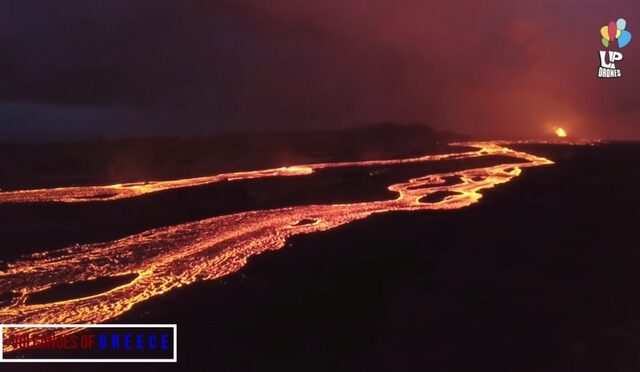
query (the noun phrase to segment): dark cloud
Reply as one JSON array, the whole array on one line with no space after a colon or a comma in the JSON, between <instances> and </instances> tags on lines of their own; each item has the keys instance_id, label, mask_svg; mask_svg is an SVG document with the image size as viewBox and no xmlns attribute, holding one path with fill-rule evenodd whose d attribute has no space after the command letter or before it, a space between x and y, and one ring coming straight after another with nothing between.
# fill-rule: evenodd
<instances>
[{"instance_id":1,"label":"dark cloud","mask_svg":"<svg viewBox=\"0 0 640 372\"><path fill-rule=\"evenodd\" d=\"M2 135L7 138L27 141L31 139L47 139L63 141L70 138L76 139L81 138L95 138L96 134L100 133L102 137L114 137L132 135L145 135L147 127L142 124L145 119L142 113L129 108L92 106L71 106L36 104L10 103L0 105L0 118L2 118Z\"/></svg>"},{"instance_id":2,"label":"dark cloud","mask_svg":"<svg viewBox=\"0 0 640 372\"><path fill-rule=\"evenodd\" d=\"M635 99L640 88L639 54L635 39L624 51L623 78L607 81L595 79L599 46L598 27L612 19L625 16L634 35L640 4L633 0L499 1L331 0L159 1L87 0L47 1L3 1L0 14L0 45L4 53L0 59L0 136L18 132L44 138L55 132L67 134L125 135L129 133L194 133L230 130L342 126L384 120L423 122L439 128L490 136L541 136L555 123L563 123L573 132L588 136L640 138L640 112Z\"/></svg>"}]
</instances>

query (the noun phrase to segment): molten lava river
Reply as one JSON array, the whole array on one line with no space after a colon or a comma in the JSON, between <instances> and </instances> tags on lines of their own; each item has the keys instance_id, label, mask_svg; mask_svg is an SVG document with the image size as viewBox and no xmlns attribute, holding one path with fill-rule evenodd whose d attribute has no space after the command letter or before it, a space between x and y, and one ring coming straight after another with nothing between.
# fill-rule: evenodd
<instances>
[{"instance_id":1,"label":"molten lava river","mask_svg":"<svg viewBox=\"0 0 640 372\"><path fill-rule=\"evenodd\" d=\"M519 175L523 168L553 164L551 160L507 148L503 142L476 142L453 144L467 147L470 151L405 159L315 164L172 181L89 187L77 187L7 192L0 192L0 203L28 203L47 202L78 203L92 201L107 202L166 190L240 179L310 175L319 169L428 162L495 156L506 156L516 159L515 163L422 176L387 186L398 196L391 200L347 204L307 205L267 210L257 210L215 217L199 221L153 229L115 241L73 246L53 251L33 254L11 263L0 274L0 293L14 293L14 298L0 307L0 324L16 324L101 323L119 316L137 304L153 297L200 280L212 280L232 273L243 267L251 256L283 247L287 238L296 235L328 230L369 216L375 213L463 208L477 202L481 197L480 191L505 183ZM125 275L136 274L132 281L96 295L42 304L31 303L26 299L31 295L61 284L82 282L102 277ZM433 194L447 196L435 202L425 202ZM453 176L460 180L457 184L449 185L445 181ZM11 350L9 345L4 345L6 352Z\"/></svg>"}]
</instances>

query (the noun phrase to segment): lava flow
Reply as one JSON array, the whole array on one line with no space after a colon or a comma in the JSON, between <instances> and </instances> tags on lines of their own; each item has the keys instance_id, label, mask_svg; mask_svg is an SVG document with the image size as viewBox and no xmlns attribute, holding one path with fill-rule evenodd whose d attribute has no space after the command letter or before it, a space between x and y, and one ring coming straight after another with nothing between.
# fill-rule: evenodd
<instances>
[{"instance_id":1,"label":"lava flow","mask_svg":"<svg viewBox=\"0 0 640 372\"><path fill-rule=\"evenodd\" d=\"M183 180L142 184L9 192L0 193L0 201L13 203L46 201L79 202L106 192L111 194L103 200L115 200L178 187L187 187L237 178L309 175L316 169L351 166L387 165L500 155L515 158L522 162L423 176L388 186L398 197L391 200L345 204L307 205L267 210L258 210L215 217L199 221L155 229L110 242L73 246L59 250L35 254L12 263L0 274L0 293L14 293L14 299L0 309L0 324L101 323L117 317L141 302L179 287L203 280L211 280L233 273L245 265L249 257L265 251L283 248L287 237L327 230L379 213L399 211L436 210L462 208L478 201L482 197L479 192L507 182L520 174L523 168L552 164L548 159L510 149L497 142L456 144L473 147L474 151L396 160L317 164ZM101 277L111 277L125 274L137 274L132 281L97 295L43 304L30 304L27 300L30 295L64 283L77 283ZM427 202L433 195L447 195L433 202ZM449 186L445 181L452 178L459 181ZM4 345L5 351L10 351L10 345Z\"/></svg>"},{"instance_id":2,"label":"lava flow","mask_svg":"<svg viewBox=\"0 0 640 372\"><path fill-rule=\"evenodd\" d=\"M110 201L135 197L155 192L206 185L224 181L232 181L267 177L294 176L308 175L319 169L345 167L387 165L430 161L464 159L481 155L480 150L467 152L425 156L421 157L396 160L380 160L353 162L325 163L284 167L254 171L227 173L212 176L166 181L154 181L118 184L102 186L68 187L57 188L0 192L0 204L7 203L29 203L52 202L77 203L95 201ZM494 150L494 154L506 155L507 149ZM474 146L467 144L457 144L468 146Z\"/></svg>"}]
</instances>

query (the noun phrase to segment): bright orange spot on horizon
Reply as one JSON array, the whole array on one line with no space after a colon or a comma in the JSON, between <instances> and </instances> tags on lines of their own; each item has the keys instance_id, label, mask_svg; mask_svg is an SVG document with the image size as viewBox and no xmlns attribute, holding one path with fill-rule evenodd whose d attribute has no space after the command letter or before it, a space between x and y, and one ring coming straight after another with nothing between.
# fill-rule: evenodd
<instances>
[{"instance_id":1,"label":"bright orange spot on horizon","mask_svg":"<svg viewBox=\"0 0 640 372\"><path fill-rule=\"evenodd\" d=\"M566 132L562 127L558 127L555 131L555 133L557 136L562 138L567 137L567 133Z\"/></svg>"}]
</instances>

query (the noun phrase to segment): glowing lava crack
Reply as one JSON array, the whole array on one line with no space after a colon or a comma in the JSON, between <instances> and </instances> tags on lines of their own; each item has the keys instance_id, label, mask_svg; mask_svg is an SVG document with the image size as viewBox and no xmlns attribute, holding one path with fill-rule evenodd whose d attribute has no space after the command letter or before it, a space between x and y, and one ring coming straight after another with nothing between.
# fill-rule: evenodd
<instances>
[{"instance_id":1,"label":"glowing lava crack","mask_svg":"<svg viewBox=\"0 0 640 372\"><path fill-rule=\"evenodd\" d=\"M462 208L478 201L481 197L480 191L509 181L521 173L522 168L553 164L550 160L507 148L496 142L457 144L475 148L475 151L397 160L317 164L174 181L112 186L64 188L0 193L0 203L42 202L46 201L81 202L96 195L109 194L104 200L115 200L173 188L188 187L225 180L310 174L317 169L337 167L411 163L502 155L522 160L522 162L424 176L388 186L390 190L398 193L398 198L391 200L348 204L308 205L277 209L252 211L216 217L195 222L155 229L115 241L81 246L74 246L56 251L36 254L8 265L7 269L0 273L0 293L12 292L18 295L13 301L0 309L0 323L97 323L104 322L122 314L136 304L179 287L201 280L212 280L234 272L244 266L248 258L265 251L282 248L288 237L322 231L365 218L371 214L398 211L434 210ZM131 282L93 296L44 304L27 304L28 295L65 283L73 283L123 274L138 274ZM424 202L429 195L447 195L435 202ZM460 182L448 186L445 180L455 176ZM5 345L5 352L10 350L9 345Z\"/></svg>"}]
</instances>

